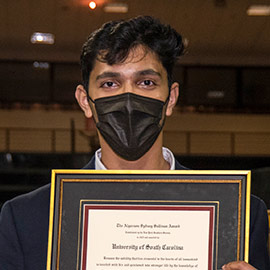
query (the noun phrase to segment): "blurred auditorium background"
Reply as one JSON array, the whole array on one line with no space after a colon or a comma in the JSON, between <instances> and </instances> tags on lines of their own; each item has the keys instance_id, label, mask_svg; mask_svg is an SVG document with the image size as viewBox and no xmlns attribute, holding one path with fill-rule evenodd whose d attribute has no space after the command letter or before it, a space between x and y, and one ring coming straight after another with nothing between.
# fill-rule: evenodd
<instances>
[{"instance_id":1,"label":"blurred auditorium background","mask_svg":"<svg viewBox=\"0 0 270 270\"><path fill-rule=\"evenodd\" d=\"M193 169L239 169L252 171L252 192L262 197L270 209L270 36L270 1L260 0L96 0L96 8L90 9L86 0L28 0L8 1L0 0L0 207L6 200L50 182L51 169L80 168L87 163L90 157L99 146L93 121L85 119L74 98L75 86L81 82L79 63L80 49L89 34L106 21L132 17L138 15L153 15L162 21L170 24L180 32L187 47L186 54L180 59L174 72L175 79L180 83L180 99L173 116L167 119L165 130L165 145L171 149L182 164Z\"/></svg>"}]
</instances>

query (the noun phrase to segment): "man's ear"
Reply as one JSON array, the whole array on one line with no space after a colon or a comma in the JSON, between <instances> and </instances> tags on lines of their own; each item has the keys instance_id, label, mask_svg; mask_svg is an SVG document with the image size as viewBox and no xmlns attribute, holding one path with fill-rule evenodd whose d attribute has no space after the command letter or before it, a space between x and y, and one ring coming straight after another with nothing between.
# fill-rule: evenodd
<instances>
[{"instance_id":1,"label":"man's ear","mask_svg":"<svg viewBox=\"0 0 270 270\"><path fill-rule=\"evenodd\" d=\"M92 116L92 111L89 104L86 90L84 88L82 85L78 85L75 92L75 96L79 105L84 112L84 113L87 118L91 118Z\"/></svg>"},{"instance_id":2,"label":"man's ear","mask_svg":"<svg viewBox=\"0 0 270 270\"><path fill-rule=\"evenodd\" d=\"M173 109L175 106L177 102L179 94L179 84L176 82L174 82L171 87L170 91L170 95L166 111L166 116L170 116L172 114L173 110Z\"/></svg>"}]
</instances>

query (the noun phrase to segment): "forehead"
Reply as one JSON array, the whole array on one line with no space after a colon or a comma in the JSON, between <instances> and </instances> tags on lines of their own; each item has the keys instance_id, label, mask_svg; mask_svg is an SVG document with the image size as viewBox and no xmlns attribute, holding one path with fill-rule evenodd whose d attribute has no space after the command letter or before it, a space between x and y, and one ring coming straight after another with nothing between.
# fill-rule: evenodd
<instances>
[{"instance_id":1,"label":"forehead","mask_svg":"<svg viewBox=\"0 0 270 270\"><path fill-rule=\"evenodd\" d=\"M155 53L148 49L142 46L137 46L130 51L126 58L123 62L110 65L103 61L98 59L95 60L94 68L90 74L90 80L93 79L100 74L104 72L110 71L119 72L128 75L140 70L148 69L152 69L157 72L161 74L162 77L166 78L167 73L161 62L159 58Z\"/></svg>"}]
</instances>

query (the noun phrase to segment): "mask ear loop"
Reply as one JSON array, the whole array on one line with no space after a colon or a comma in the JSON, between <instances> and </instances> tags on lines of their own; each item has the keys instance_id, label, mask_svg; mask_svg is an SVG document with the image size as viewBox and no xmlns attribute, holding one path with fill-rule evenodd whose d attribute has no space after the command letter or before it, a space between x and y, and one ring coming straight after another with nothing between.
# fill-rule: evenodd
<instances>
[{"instance_id":1,"label":"mask ear loop","mask_svg":"<svg viewBox=\"0 0 270 270\"><path fill-rule=\"evenodd\" d=\"M87 99L91 101L91 102L95 104L95 102L90 96L88 92L89 91L86 91Z\"/></svg>"},{"instance_id":2,"label":"mask ear loop","mask_svg":"<svg viewBox=\"0 0 270 270\"><path fill-rule=\"evenodd\" d=\"M93 105L90 103L92 102L94 105L95 103L95 102L90 96L87 90L86 93L88 101L89 105L93 113L92 116L95 123L96 124L99 122L97 121L95 115L97 115L93 112L95 112ZM90 102L89 101L92 101Z\"/></svg>"},{"instance_id":3,"label":"mask ear loop","mask_svg":"<svg viewBox=\"0 0 270 270\"><path fill-rule=\"evenodd\" d=\"M161 129L164 127L166 118L166 112L169 101L170 95L170 91L169 94L165 101L164 102L163 108L162 111L162 119L161 117L159 124L161 121L161 126L160 124Z\"/></svg>"}]
</instances>

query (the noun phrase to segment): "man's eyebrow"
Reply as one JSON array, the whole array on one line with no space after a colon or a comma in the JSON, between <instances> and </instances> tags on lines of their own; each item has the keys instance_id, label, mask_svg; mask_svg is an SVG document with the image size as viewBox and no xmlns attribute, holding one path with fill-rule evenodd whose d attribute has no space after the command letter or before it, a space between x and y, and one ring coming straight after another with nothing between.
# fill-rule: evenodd
<instances>
[{"instance_id":1,"label":"man's eyebrow","mask_svg":"<svg viewBox=\"0 0 270 270\"><path fill-rule=\"evenodd\" d=\"M142 70L135 72L136 76L140 76L151 75L157 76L161 78L162 77L160 73L152 69L144 69L146 70ZM109 78L114 78L121 77L121 74L117 72L112 72L108 71L100 74L96 77L96 81L100 79Z\"/></svg>"},{"instance_id":2,"label":"man's eyebrow","mask_svg":"<svg viewBox=\"0 0 270 270\"><path fill-rule=\"evenodd\" d=\"M120 77L120 73L114 72L104 72L102 73L96 77L96 81L100 79L107 78L111 78Z\"/></svg>"},{"instance_id":3,"label":"man's eyebrow","mask_svg":"<svg viewBox=\"0 0 270 270\"><path fill-rule=\"evenodd\" d=\"M141 76L146 75L152 75L157 76L161 78L162 77L160 73L152 69L145 69L147 70L142 70L135 73L138 75L143 75Z\"/></svg>"}]
</instances>

